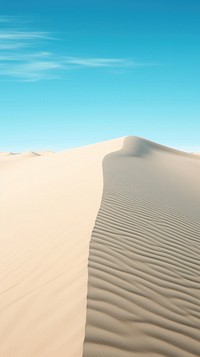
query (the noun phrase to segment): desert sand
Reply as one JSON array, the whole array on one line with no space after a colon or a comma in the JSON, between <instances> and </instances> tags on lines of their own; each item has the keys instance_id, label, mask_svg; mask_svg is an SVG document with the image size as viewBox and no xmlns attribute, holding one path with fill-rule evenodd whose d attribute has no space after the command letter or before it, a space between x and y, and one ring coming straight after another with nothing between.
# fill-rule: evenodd
<instances>
[{"instance_id":1,"label":"desert sand","mask_svg":"<svg viewBox=\"0 0 200 357\"><path fill-rule=\"evenodd\" d=\"M137 137L127 137L58 153L32 152L19 154L3 153L0 157L0 229L1 239L0 262L1 267L0 302L0 357L99 357L160 356L181 357L200 356L200 164L200 156L171 149Z\"/></svg>"},{"instance_id":2,"label":"desert sand","mask_svg":"<svg viewBox=\"0 0 200 357\"><path fill-rule=\"evenodd\" d=\"M179 357L200 356L200 162L199 157L173 150L140 138L130 137L125 139L123 150L108 154L103 161L104 185L102 201L90 242L88 294L86 331L83 357L101 357L162 356Z\"/></svg>"},{"instance_id":3,"label":"desert sand","mask_svg":"<svg viewBox=\"0 0 200 357\"><path fill-rule=\"evenodd\" d=\"M1 237L0 264L1 279L0 288L0 357L81 357L82 353L85 328L87 285L88 275L87 271L89 242L101 200L103 185L102 164L103 156L112 151L119 150L123 143L123 139L119 139L68 151L46 155L40 155L31 152L22 154L4 154L0 159L0 232Z\"/></svg>"}]
</instances>

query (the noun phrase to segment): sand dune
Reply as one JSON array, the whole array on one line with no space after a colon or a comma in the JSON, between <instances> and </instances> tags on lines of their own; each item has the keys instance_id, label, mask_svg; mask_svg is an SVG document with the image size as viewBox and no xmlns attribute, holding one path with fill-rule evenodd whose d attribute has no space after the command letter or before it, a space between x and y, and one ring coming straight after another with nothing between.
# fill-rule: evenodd
<instances>
[{"instance_id":1,"label":"sand dune","mask_svg":"<svg viewBox=\"0 0 200 357\"><path fill-rule=\"evenodd\" d=\"M85 342L83 357L169 356L178 357L200 356L200 193L200 161L197 157L138 138L130 137L125 140L123 150L107 155L103 162L104 187L101 205L93 231L90 245L87 317Z\"/></svg>"},{"instance_id":2,"label":"sand dune","mask_svg":"<svg viewBox=\"0 0 200 357\"><path fill-rule=\"evenodd\" d=\"M15 155L15 153L11 152L0 152L0 158L5 157L3 156L8 156Z\"/></svg>"},{"instance_id":3,"label":"sand dune","mask_svg":"<svg viewBox=\"0 0 200 357\"><path fill-rule=\"evenodd\" d=\"M4 163L10 164L19 162L20 161L25 159L34 158L38 156L42 156L52 154L54 153L50 151L43 151L39 152L29 151L30 152L14 153L10 152L6 153L0 153L0 165L2 165Z\"/></svg>"},{"instance_id":4,"label":"sand dune","mask_svg":"<svg viewBox=\"0 0 200 357\"><path fill-rule=\"evenodd\" d=\"M43 155L49 155L54 154L54 152L49 150L45 150L41 151L37 151L37 154L45 156Z\"/></svg>"},{"instance_id":5,"label":"sand dune","mask_svg":"<svg viewBox=\"0 0 200 357\"><path fill-rule=\"evenodd\" d=\"M32 152L12 155L8 153L0 156L0 228L1 238L0 263L1 267L0 302L0 357L101 357L158 356L187 357L200 355L200 280L199 276L200 264L200 157L165 147L140 138L128 137L110 141L63 152L51 154Z\"/></svg>"},{"instance_id":6,"label":"sand dune","mask_svg":"<svg viewBox=\"0 0 200 357\"><path fill-rule=\"evenodd\" d=\"M0 155L0 166L2 169L3 165L9 166L8 165L18 164L21 160L24 160L37 157L38 156L40 156L40 154L31 151L29 152L17 153L13 153L11 152L3 154L2 152Z\"/></svg>"}]
</instances>

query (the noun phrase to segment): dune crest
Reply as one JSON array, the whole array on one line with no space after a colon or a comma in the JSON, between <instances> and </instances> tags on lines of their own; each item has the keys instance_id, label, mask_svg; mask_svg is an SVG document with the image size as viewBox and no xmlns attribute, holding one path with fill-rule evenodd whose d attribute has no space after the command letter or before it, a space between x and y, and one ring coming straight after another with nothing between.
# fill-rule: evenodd
<instances>
[{"instance_id":1,"label":"dune crest","mask_svg":"<svg viewBox=\"0 0 200 357\"><path fill-rule=\"evenodd\" d=\"M172 153L177 155L189 157L193 157L198 156L198 153L190 153L186 152L176 149L159 144L146 139L135 136L129 136L125 138L123 146L121 150L121 153L123 153L136 156L144 156L152 153L155 151L163 151L167 153Z\"/></svg>"},{"instance_id":2,"label":"dune crest","mask_svg":"<svg viewBox=\"0 0 200 357\"><path fill-rule=\"evenodd\" d=\"M11 152L0 152L0 157L8 156L15 155L15 153Z\"/></svg>"}]
</instances>

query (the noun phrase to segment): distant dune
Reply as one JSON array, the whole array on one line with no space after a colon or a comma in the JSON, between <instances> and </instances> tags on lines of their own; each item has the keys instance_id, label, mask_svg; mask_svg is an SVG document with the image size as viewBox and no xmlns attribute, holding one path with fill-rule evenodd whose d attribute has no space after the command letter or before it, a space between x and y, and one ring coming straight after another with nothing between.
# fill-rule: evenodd
<instances>
[{"instance_id":1,"label":"distant dune","mask_svg":"<svg viewBox=\"0 0 200 357\"><path fill-rule=\"evenodd\" d=\"M0 156L0 165L4 164L3 163L7 164L15 162L19 162L23 159L31 158L39 156L43 156L53 154L53 152L51 151L44 151L38 152L28 151L30 152L16 153L11 152L3 153L1 151Z\"/></svg>"},{"instance_id":2,"label":"distant dune","mask_svg":"<svg viewBox=\"0 0 200 357\"><path fill-rule=\"evenodd\" d=\"M2 276L0 287L0 357L127 357L133 356L162 357L181 357L200 356L200 168L200 156L179 151L136 137L127 137L59 153L45 155L41 153L5 154L0 155L0 177L1 243L0 260ZM11 156L19 158L11 160Z\"/></svg>"}]
</instances>

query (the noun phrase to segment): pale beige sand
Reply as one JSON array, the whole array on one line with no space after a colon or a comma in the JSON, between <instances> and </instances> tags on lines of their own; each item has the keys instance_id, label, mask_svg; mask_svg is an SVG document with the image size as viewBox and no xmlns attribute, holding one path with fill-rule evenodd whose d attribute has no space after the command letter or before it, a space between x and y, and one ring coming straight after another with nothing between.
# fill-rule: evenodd
<instances>
[{"instance_id":1,"label":"pale beige sand","mask_svg":"<svg viewBox=\"0 0 200 357\"><path fill-rule=\"evenodd\" d=\"M0 270L1 277L0 288L0 357L81 357L85 330L87 283L88 246L97 213L100 205L103 185L102 168L103 157L108 153L120 149L123 139L115 140L56 154L41 156L34 153L29 153L12 155L8 153L1 156L0 165Z\"/></svg>"},{"instance_id":2,"label":"pale beige sand","mask_svg":"<svg viewBox=\"0 0 200 357\"><path fill-rule=\"evenodd\" d=\"M0 263L1 280L0 287L0 357L81 357L85 332L88 251L91 234L94 225L90 253L90 276L88 296L88 314L84 355L93 357L132 356L200 356L199 337L200 300L199 285L200 190L199 186L200 170L200 159L192 155L185 154L136 138L130 138L122 151L108 155L104 161L104 192L100 210L95 224L103 188L102 163L104 156L121 148L123 139L115 140L57 154L33 153L16 154L6 153L0 155L0 231L1 238Z\"/></svg>"},{"instance_id":3,"label":"pale beige sand","mask_svg":"<svg viewBox=\"0 0 200 357\"><path fill-rule=\"evenodd\" d=\"M50 155L54 153L53 151L39 151L37 152L31 151L27 152L20 153L6 152L0 152L0 165L4 162L8 162L21 161L21 159L31 158L32 157L41 156Z\"/></svg>"},{"instance_id":4,"label":"pale beige sand","mask_svg":"<svg viewBox=\"0 0 200 357\"><path fill-rule=\"evenodd\" d=\"M87 317L86 332L83 357L130 357L134 356L159 357L200 357L200 157L170 149L139 138L129 137L125 142L123 150L107 155L103 162L104 182L104 188L102 200L90 243Z\"/></svg>"}]
</instances>

